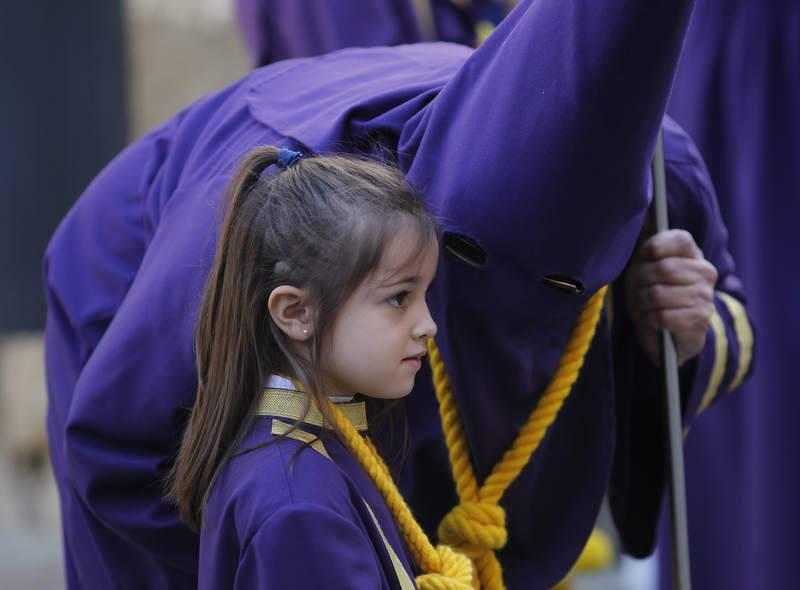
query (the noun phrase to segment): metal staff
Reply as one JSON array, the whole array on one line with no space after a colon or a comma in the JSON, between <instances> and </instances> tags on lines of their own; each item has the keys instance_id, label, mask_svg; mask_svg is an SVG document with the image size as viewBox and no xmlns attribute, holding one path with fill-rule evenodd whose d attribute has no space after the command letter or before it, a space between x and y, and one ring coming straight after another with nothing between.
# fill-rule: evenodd
<instances>
[{"instance_id":1,"label":"metal staff","mask_svg":"<svg viewBox=\"0 0 800 590\"><path fill-rule=\"evenodd\" d=\"M675 345L671 333L666 330L661 330L661 357L666 393L665 411L667 418L669 440L670 494L672 543L673 587L678 590L691 590L688 537L688 526L685 489L685 479L683 449L683 441L677 356ZM668 219L663 140L662 132L659 130L652 166L652 173L654 192L653 208L657 232L667 231L668 227Z\"/></svg>"}]
</instances>

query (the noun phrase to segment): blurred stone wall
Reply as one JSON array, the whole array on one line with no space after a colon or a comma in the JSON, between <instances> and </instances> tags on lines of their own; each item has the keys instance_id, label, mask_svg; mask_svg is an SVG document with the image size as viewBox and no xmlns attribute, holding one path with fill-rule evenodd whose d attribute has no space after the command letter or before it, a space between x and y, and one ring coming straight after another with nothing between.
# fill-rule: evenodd
<instances>
[{"instance_id":1,"label":"blurred stone wall","mask_svg":"<svg viewBox=\"0 0 800 590\"><path fill-rule=\"evenodd\" d=\"M137 137L203 95L222 88L248 72L248 59L234 23L232 0L128 0L128 47L130 103L130 126L132 137Z\"/></svg>"},{"instance_id":2,"label":"blurred stone wall","mask_svg":"<svg viewBox=\"0 0 800 590\"><path fill-rule=\"evenodd\" d=\"M0 587L4 590L58 590L64 588L58 499L49 464L45 428L46 395L43 362L43 337L37 332L0 335ZM247 58L233 21L232 0L127 0L125 36L127 57L128 127L130 139L137 137L200 97L232 82L248 72Z\"/></svg>"}]
</instances>

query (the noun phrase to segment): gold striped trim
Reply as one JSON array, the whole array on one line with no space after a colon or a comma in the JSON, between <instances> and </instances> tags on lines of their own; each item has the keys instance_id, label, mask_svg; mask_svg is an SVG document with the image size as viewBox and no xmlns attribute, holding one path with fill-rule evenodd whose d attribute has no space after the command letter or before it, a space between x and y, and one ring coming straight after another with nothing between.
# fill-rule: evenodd
<instances>
[{"instance_id":1,"label":"gold striped trim","mask_svg":"<svg viewBox=\"0 0 800 590\"><path fill-rule=\"evenodd\" d=\"M726 293L722 292L716 293L724 303L733 319L735 335L739 346L738 368L734 377L727 391L735 390L741 383L747 374L751 364L754 340L753 333L746 311L740 301Z\"/></svg>"},{"instance_id":2,"label":"gold striped trim","mask_svg":"<svg viewBox=\"0 0 800 590\"><path fill-rule=\"evenodd\" d=\"M312 448L327 458L331 459L322 441L319 437L298 428L293 429L292 425L281 421L273 417L271 434L275 435L282 436L308 444Z\"/></svg>"},{"instance_id":3,"label":"gold striped trim","mask_svg":"<svg viewBox=\"0 0 800 590\"><path fill-rule=\"evenodd\" d=\"M704 411L710 405L719 389L721 383L725 373L728 351L728 343L724 324L719 314L715 308L712 314L711 321L711 326L715 339L715 352L714 361L707 388L703 396L697 412L698 415Z\"/></svg>"},{"instance_id":4,"label":"gold striped trim","mask_svg":"<svg viewBox=\"0 0 800 590\"><path fill-rule=\"evenodd\" d=\"M323 416L320 410L313 404L305 412L306 398L302 393L287 390L275 389L265 389L256 410L256 415L267 416L282 418L296 422L300 421L307 424L318 427L323 427ZM353 425L357 431L362 432L367 430L367 421L365 404L361 401L336 405Z\"/></svg>"},{"instance_id":5,"label":"gold striped trim","mask_svg":"<svg viewBox=\"0 0 800 590\"><path fill-rule=\"evenodd\" d=\"M363 501L372 519L374 524L380 535L394 568L401 590L415 590L415 586L402 563L391 545L388 541L377 519L368 503L362 498Z\"/></svg>"}]
</instances>

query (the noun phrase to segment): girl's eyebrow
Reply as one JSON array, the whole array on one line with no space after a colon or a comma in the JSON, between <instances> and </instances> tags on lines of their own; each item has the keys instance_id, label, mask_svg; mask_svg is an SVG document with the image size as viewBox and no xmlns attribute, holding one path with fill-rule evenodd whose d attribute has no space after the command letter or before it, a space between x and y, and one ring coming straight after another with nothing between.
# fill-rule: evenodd
<instances>
[{"instance_id":1,"label":"girl's eyebrow","mask_svg":"<svg viewBox=\"0 0 800 590\"><path fill-rule=\"evenodd\" d=\"M418 275L411 275L403 278L390 283L385 282L391 280L391 276L389 277L379 284L379 288L390 288L399 285L408 283L412 284L416 284L419 280Z\"/></svg>"}]
</instances>

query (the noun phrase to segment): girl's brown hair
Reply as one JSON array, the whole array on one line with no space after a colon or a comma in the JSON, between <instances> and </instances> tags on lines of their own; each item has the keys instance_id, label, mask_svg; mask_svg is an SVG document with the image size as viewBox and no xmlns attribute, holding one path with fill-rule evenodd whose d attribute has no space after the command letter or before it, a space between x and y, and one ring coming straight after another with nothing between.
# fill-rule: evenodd
<instances>
[{"instance_id":1,"label":"girl's brown hair","mask_svg":"<svg viewBox=\"0 0 800 590\"><path fill-rule=\"evenodd\" d=\"M262 176L265 170L279 161L280 149L270 146L256 148L245 157L234 178L212 268L197 319L195 337L198 384L197 395L169 481L169 495L176 503L182 518L195 530L201 526L204 505L217 472L239 445L254 412L266 376L278 372L300 381L309 395L306 403L324 396L319 368L323 342L341 304L380 263L388 238L408 222L417 230L420 254L436 237L435 226L416 193L396 168L368 160L341 156L303 157L287 169ZM286 335L273 323L266 304L272 289L287 284L307 290L315 303L316 314L309 361L292 353ZM324 411L325 403L316 404Z\"/></svg>"}]
</instances>

